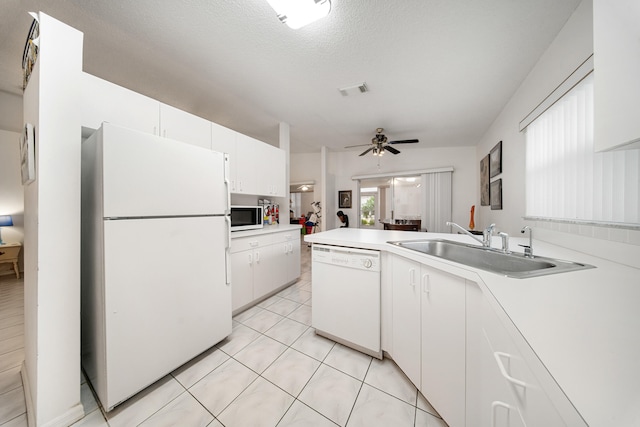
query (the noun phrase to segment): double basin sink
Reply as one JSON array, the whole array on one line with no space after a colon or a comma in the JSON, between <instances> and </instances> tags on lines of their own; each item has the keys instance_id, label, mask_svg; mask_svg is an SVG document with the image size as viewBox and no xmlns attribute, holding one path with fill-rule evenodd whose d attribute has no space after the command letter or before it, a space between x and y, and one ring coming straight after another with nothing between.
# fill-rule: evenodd
<instances>
[{"instance_id":1,"label":"double basin sink","mask_svg":"<svg viewBox=\"0 0 640 427\"><path fill-rule=\"evenodd\" d=\"M401 247L480 269L514 278L527 278L560 273L591 268L596 268L591 265L545 257L536 256L529 258L521 254L507 253L494 249L476 245L472 245L440 239L432 240L396 241L387 242Z\"/></svg>"}]
</instances>

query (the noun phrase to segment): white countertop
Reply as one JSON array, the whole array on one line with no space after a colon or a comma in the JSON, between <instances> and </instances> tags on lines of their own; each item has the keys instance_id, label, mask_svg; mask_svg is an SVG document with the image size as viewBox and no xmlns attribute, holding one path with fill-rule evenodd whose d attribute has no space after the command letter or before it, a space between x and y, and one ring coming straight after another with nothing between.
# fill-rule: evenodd
<instances>
[{"instance_id":1,"label":"white countertop","mask_svg":"<svg viewBox=\"0 0 640 427\"><path fill-rule=\"evenodd\" d=\"M470 243L474 242L468 235L374 230L344 228L305 236L306 242L379 250L398 254L476 282L487 296L492 297L500 305L590 427L640 426L640 281L640 270L536 240L534 235L534 254L594 265L598 268L523 279L514 279L448 261L386 243L397 240L435 239L439 238ZM528 238L510 238L510 248L515 252L523 252L519 244L528 244ZM492 247L500 247L500 238L494 237Z\"/></svg>"},{"instance_id":2,"label":"white countertop","mask_svg":"<svg viewBox=\"0 0 640 427\"><path fill-rule=\"evenodd\" d=\"M231 237L232 239L241 237L245 237L263 235L273 233L292 231L298 231L303 227L299 224L275 224L273 225L268 225L258 229L238 231L231 231Z\"/></svg>"}]
</instances>

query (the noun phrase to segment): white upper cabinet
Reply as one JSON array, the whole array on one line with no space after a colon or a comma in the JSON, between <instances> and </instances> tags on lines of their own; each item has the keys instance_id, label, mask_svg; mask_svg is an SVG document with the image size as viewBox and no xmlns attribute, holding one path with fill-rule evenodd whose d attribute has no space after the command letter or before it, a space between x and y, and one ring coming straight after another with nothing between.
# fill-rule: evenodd
<instances>
[{"instance_id":1,"label":"white upper cabinet","mask_svg":"<svg viewBox=\"0 0 640 427\"><path fill-rule=\"evenodd\" d=\"M211 125L211 136L212 150L229 154L229 168L230 192L234 193L238 191L236 190L237 176L237 155L236 142L238 133L230 129L212 122Z\"/></svg>"},{"instance_id":2,"label":"white upper cabinet","mask_svg":"<svg viewBox=\"0 0 640 427\"><path fill-rule=\"evenodd\" d=\"M159 101L150 98L87 73L82 73L82 103L81 114L82 126L93 129L98 129L103 122L108 122L121 126L151 134L158 134L159 124Z\"/></svg>"},{"instance_id":3,"label":"white upper cabinet","mask_svg":"<svg viewBox=\"0 0 640 427\"><path fill-rule=\"evenodd\" d=\"M594 40L594 139L596 151L608 150L621 146L628 149L640 147L640 24L640 2L636 0L593 0Z\"/></svg>"},{"instance_id":4,"label":"white upper cabinet","mask_svg":"<svg viewBox=\"0 0 640 427\"><path fill-rule=\"evenodd\" d=\"M211 122L207 120L171 106L164 104L160 104L160 136L211 149L212 143Z\"/></svg>"}]
</instances>

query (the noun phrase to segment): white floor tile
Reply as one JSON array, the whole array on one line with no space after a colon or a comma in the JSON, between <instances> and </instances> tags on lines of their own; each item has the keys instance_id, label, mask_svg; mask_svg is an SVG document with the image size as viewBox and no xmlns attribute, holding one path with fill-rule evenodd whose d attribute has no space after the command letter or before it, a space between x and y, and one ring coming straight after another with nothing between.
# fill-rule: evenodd
<instances>
[{"instance_id":1,"label":"white floor tile","mask_svg":"<svg viewBox=\"0 0 640 427\"><path fill-rule=\"evenodd\" d=\"M188 390L190 393L216 417L247 387L259 376L257 374L234 359L230 359L210 373Z\"/></svg>"},{"instance_id":2,"label":"white floor tile","mask_svg":"<svg viewBox=\"0 0 640 427\"><path fill-rule=\"evenodd\" d=\"M233 317L233 320L242 323L246 320L259 313L263 311L263 309L259 306L254 306Z\"/></svg>"},{"instance_id":3,"label":"white floor tile","mask_svg":"<svg viewBox=\"0 0 640 427\"><path fill-rule=\"evenodd\" d=\"M263 335L257 339L235 355L234 358L257 373L261 373L271 365L287 348L285 345L273 339Z\"/></svg>"},{"instance_id":4,"label":"white floor tile","mask_svg":"<svg viewBox=\"0 0 640 427\"><path fill-rule=\"evenodd\" d=\"M398 398L410 404L415 406L417 397L416 388L392 360L388 359L381 360L373 359L369 370L365 378L364 382Z\"/></svg>"},{"instance_id":5,"label":"white floor tile","mask_svg":"<svg viewBox=\"0 0 640 427\"><path fill-rule=\"evenodd\" d=\"M449 427L443 420L432 415L419 409L416 412L415 427Z\"/></svg>"},{"instance_id":6,"label":"white floor tile","mask_svg":"<svg viewBox=\"0 0 640 427\"><path fill-rule=\"evenodd\" d=\"M98 405L94 396L88 384L85 381L81 386L81 401L85 414L88 414L97 409Z\"/></svg>"},{"instance_id":7,"label":"white floor tile","mask_svg":"<svg viewBox=\"0 0 640 427\"><path fill-rule=\"evenodd\" d=\"M172 427L176 426L201 427L207 426L214 418L192 395L185 391L185 392L175 399L142 423L139 425L142 427Z\"/></svg>"},{"instance_id":8,"label":"white floor tile","mask_svg":"<svg viewBox=\"0 0 640 427\"><path fill-rule=\"evenodd\" d=\"M284 318L284 317L277 314L269 311L265 309L261 312L250 318L245 321L243 324L259 332L263 333L269 329Z\"/></svg>"},{"instance_id":9,"label":"white floor tile","mask_svg":"<svg viewBox=\"0 0 640 427\"><path fill-rule=\"evenodd\" d=\"M302 304L292 301L288 299L282 298L282 299L267 307L266 309L282 316L287 316Z\"/></svg>"},{"instance_id":10,"label":"white floor tile","mask_svg":"<svg viewBox=\"0 0 640 427\"><path fill-rule=\"evenodd\" d=\"M138 424L143 421L163 407L182 393L184 389L172 376L167 376L145 389L106 414L107 421L111 427L127 427Z\"/></svg>"},{"instance_id":11,"label":"white floor tile","mask_svg":"<svg viewBox=\"0 0 640 427\"><path fill-rule=\"evenodd\" d=\"M306 332L291 345L291 347L316 359L322 361L333 347L335 342L315 334L315 330L312 328L308 328Z\"/></svg>"},{"instance_id":12,"label":"white floor tile","mask_svg":"<svg viewBox=\"0 0 640 427\"><path fill-rule=\"evenodd\" d=\"M100 410L96 409L91 412L87 412L85 409L85 416L80 420L72 425L72 427L109 427Z\"/></svg>"},{"instance_id":13,"label":"white floor tile","mask_svg":"<svg viewBox=\"0 0 640 427\"><path fill-rule=\"evenodd\" d=\"M285 318L264 333L266 335L286 345L290 345L298 339L308 328L308 326L299 322Z\"/></svg>"},{"instance_id":14,"label":"white floor tile","mask_svg":"<svg viewBox=\"0 0 640 427\"><path fill-rule=\"evenodd\" d=\"M294 311L287 316L290 319L297 321L311 327L312 309L309 305L301 305Z\"/></svg>"},{"instance_id":15,"label":"white floor tile","mask_svg":"<svg viewBox=\"0 0 640 427\"><path fill-rule=\"evenodd\" d=\"M219 349L214 347L174 371L172 374L184 387L188 389L205 376L230 358L228 354Z\"/></svg>"},{"instance_id":16,"label":"white floor tile","mask_svg":"<svg viewBox=\"0 0 640 427\"><path fill-rule=\"evenodd\" d=\"M224 339L221 343L217 344L217 347L229 355L234 355L260 336L258 332L241 324L240 324L233 328L231 335Z\"/></svg>"},{"instance_id":17,"label":"white floor tile","mask_svg":"<svg viewBox=\"0 0 640 427\"><path fill-rule=\"evenodd\" d=\"M299 395L298 399L339 425L344 426L350 414L362 384L361 382L337 370L326 365L321 365L308 383Z\"/></svg>"},{"instance_id":18,"label":"white floor tile","mask_svg":"<svg viewBox=\"0 0 640 427\"><path fill-rule=\"evenodd\" d=\"M364 379L372 360L372 357L357 351L336 343L325 359L323 363L331 366L361 381Z\"/></svg>"},{"instance_id":19,"label":"white floor tile","mask_svg":"<svg viewBox=\"0 0 640 427\"><path fill-rule=\"evenodd\" d=\"M400 427L414 427L416 407L409 404L366 384L364 384L356 402L352 413L348 420L347 427L385 427L389 426Z\"/></svg>"},{"instance_id":20,"label":"white floor tile","mask_svg":"<svg viewBox=\"0 0 640 427\"><path fill-rule=\"evenodd\" d=\"M290 348L285 352L261 375L296 398L313 375L320 365L320 362L296 350Z\"/></svg>"},{"instance_id":21,"label":"white floor tile","mask_svg":"<svg viewBox=\"0 0 640 427\"><path fill-rule=\"evenodd\" d=\"M247 426L256 427L272 427L276 425L294 401L293 397L284 392L274 385L262 378L258 378L232 403L218 416L219 421L227 427L243 427Z\"/></svg>"},{"instance_id":22,"label":"white floor tile","mask_svg":"<svg viewBox=\"0 0 640 427\"><path fill-rule=\"evenodd\" d=\"M4 424L2 424L2 427L28 427L27 418L26 413L15 418Z\"/></svg>"},{"instance_id":23,"label":"white floor tile","mask_svg":"<svg viewBox=\"0 0 640 427\"><path fill-rule=\"evenodd\" d=\"M417 405L418 409L420 409L440 418L440 416L438 413L422 394L418 390L417 399Z\"/></svg>"},{"instance_id":24,"label":"white floor tile","mask_svg":"<svg viewBox=\"0 0 640 427\"><path fill-rule=\"evenodd\" d=\"M301 402L296 400L280 422L276 427L334 427L338 425L330 420Z\"/></svg>"}]
</instances>

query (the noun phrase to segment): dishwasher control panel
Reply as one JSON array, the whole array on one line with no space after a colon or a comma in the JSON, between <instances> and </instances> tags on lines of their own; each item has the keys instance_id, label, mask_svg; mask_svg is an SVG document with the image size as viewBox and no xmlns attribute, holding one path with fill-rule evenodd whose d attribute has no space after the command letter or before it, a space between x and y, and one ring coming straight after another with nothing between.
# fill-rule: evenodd
<instances>
[{"instance_id":1,"label":"dishwasher control panel","mask_svg":"<svg viewBox=\"0 0 640 427\"><path fill-rule=\"evenodd\" d=\"M373 271L380 271L380 252L378 251L359 249L344 247L314 244L312 248L312 262L316 262L351 268Z\"/></svg>"}]
</instances>

